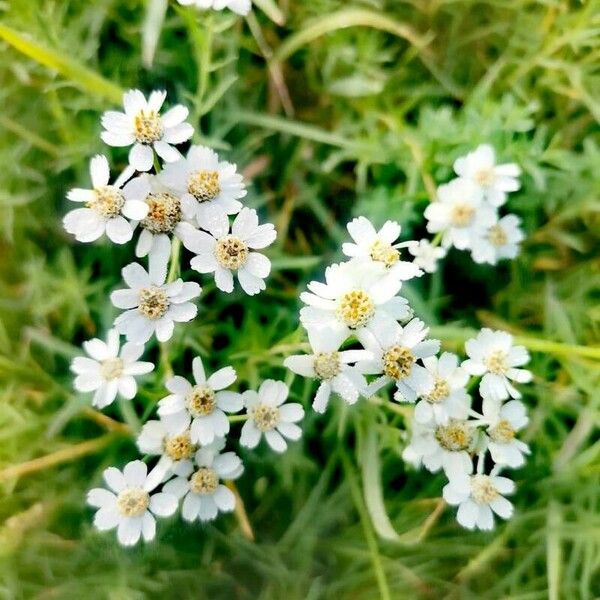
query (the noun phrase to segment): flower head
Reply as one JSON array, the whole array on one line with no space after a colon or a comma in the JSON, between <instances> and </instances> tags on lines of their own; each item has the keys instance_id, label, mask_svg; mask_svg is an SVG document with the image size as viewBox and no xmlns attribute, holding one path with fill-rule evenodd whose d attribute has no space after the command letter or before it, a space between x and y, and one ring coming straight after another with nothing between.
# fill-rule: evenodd
<instances>
[{"instance_id":1,"label":"flower head","mask_svg":"<svg viewBox=\"0 0 600 600\"><path fill-rule=\"evenodd\" d=\"M515 437L518 432L528 424L525 406L519 400L512 400L499 407L496 403L484 403L483 407L484 417L483 422L487 427L487 446L495 463L513 468L517 468L523 465L525 461L524 455L529 454L529 446Z\"/></svg>"},{"instance_id":2,"label":"flower head","mask_svg":"<svg viewBox=\"0 0 600 600\"><path fill-rule=\"evenodd\" d=\"M408 250L414 257L413 261L416 266L428 273L434 273L437 269L437 264L439 260L445 257L447 252L445 248L438 246L434 246L428 239L421 239L420 241L413 243L408 246Z\"/></svg>"},{"instance_id":3,"label":"flower head","mask_svg":"<svg viewBox=\"0 0 600 600\"><path fill-rule=\"evenodd\" d=\"M510 214L503 217L486 229L478 232L474 241L472 249L473 260L478 263L486 263L494 265L500 260L505 259L512 259L516 257L519 251L519 243L524 239L524 235L520 227L520 219L515 215Z\"/></svg>"}]
</instances>

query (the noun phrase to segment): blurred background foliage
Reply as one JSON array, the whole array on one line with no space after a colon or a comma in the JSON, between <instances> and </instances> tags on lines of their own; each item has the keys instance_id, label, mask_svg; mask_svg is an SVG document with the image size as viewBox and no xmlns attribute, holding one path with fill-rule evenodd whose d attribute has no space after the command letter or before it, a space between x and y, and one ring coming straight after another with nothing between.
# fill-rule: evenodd
<instances>
[{"instance_id":1,"label":"blurred background foliage","mask_svg":"<svg viewBox=\"0 0 600 600\"><path fill-rule=\"evenodd\" d=\"M600 2L556 0L261 0L247 21L228 13L198 13L161 0L5 0L0 3L0 210L0 598L258 598L262 599L479 598L591 598L600 596L600 367L593 355L600 328L600 146ZM407 408L393 412L366 401L348 410L336 402L324 418L308 414L304 439L280 457L264 449L241 453L247 468L239 486L256 540L250 541L232 515L207 526L183 524L178 517L161 523L156 543L131 550L119 549L113 536L96 533L83 497L108 464L122 465L138 454L117 406L100 415L72 391L68 365L83 340L105 333L115 315L107 296L120 280L119 268L132 259L133 246L75 245L60 226L69 187L88 185L88 160L97 151L110 155L115 172L123 168L127 155L100 142L99 113L119 105L121 89L168 89L170 101L189 104L198 143L207 143L241 167L250 183L248 202L276 225L280 236L270 255L275 266L267 291L257 298L219 294L205 277L199 318L177 331L169 349L177 372L186 373L196 352L214 366L232 363L244 388L268 377L285 378L296 397L308 407L313 385L290 376L281 366L284 354L301 349L304 340L298 328L298 294L309 279L321 276L324 265L339 258L346 220L362 213L380 224L389 217L401 221L406 239L425 234L422 212L438 184L450 179L453 159L483 142L492 142L502 160L518 162L524 169L523 190L511 196L508 208L522 218L528 236L519 259L494 268L474 265L468 256L451 251L441 271L406 288L407 297L448 349L459 350L472 329L487 324L529 338L535 382L525 392L532 420L524 436L533 449L528 465L517 472L516 517L491 533L465 533L439 501L444 477L409 470L399 457L406 442ZM141 416L163 395L161 368L147 380L133 406ZM376 535L373 524L384 517L382 499L399 538L388 542Z\"/></svg>"}]
</instances>

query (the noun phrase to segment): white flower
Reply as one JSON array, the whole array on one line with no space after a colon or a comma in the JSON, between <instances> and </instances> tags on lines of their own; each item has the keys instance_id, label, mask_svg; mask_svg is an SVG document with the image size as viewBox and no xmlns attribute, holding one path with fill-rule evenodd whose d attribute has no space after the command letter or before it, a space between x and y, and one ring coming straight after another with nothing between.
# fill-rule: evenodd
<instances>
[{"instance_id":1,"label":"white flower","mask_svg":"<svg viewBox=\"0 0 600 600\"><path fill-rule=\"evenodd\" d=\"M226 162L220 162L217 153L205 146L192 146L188 152L186 158L166 165L159 176L160 181L169 188L175 191L181 199L181 207L187 219L195 219L198 225L204 229L211 222L221 219L223 215L237 214L241 210L242 205L239 199L245 197L247 192L241 174L236 172L236 165Z\"/></svg>"},{"instance_id":2,"label":"white flower","mask_svg":"<svg viewBox=\"0 0 600 600\"><path fill-rule=\"evenodd\" d=\"M224 480L231 480L237 478L241 473L243 469L240 458L233 452L219 453L213 446L199 449L195 456L196 468L189 462L182 462L172 468L177 477L166 483L163 489L179 498L184 497L182 508L182 515L185 520L192 522L198 519L202 521L210 521L215 519L219 512L232 512L235 507L235 494L219 481Z\"/></svg>"},{"instance_id":3,"label":"white flower","mask_svg":"<svg viewBox=\"0 0 600 600\"><path fill-rule=\"evenodd\" d=\"M505 401L509 396L518 399L521 395L510 382L525 383L531 381L532 375L530 371L519 368L529 362L529 354L524 346L513 346L513 339L510 333L483 328L476 337L469 340L465 343L466 352L469 357L461 366L472 375L479 376L484 375L478 389L483 398L493 401Z\"/></svg>"},{"instance_id":4,"label":"white flower","mask_svg":"<svg viewBox=\"0 0 600 600\"><path fill-rule=\"evenodd\" d=\"M229 233L229 222L225 216L206 225L210 233L200 232L200 236L191 249L197 254L191 261L191 267L201 273L215 272L215 285L221 290L228 293L232 292L234 287L233 272L237 272L237 277L241 287L249 295L255 295L266 288L264 280L270 273L271 265L270 260L265 256L252 250L262 249L270 245L276 238L276 232L272 223L259 225L257 213L252 209L245 208L236 216Z\"/></svg>"},{"instance_id":5,"label":"white flower","mask_svg":"<svg viewBox=\"0 0 600 600\"><path fill-rule=\"evenodd\" d=\"M292 371L302 376L316 378L321 382L317 390L312 406L315 411L321 413L325 412L332 391L338 394L350 405L354 404L358 399L360 394L365 392L366 382L363 376L354 368L349 365L361 360L369 360L372 356L370 352L363 350L353 350L339 351L339 343L335 336L327 329L312 330L308 332L310 343L315 354L288 356L283 364Z\"/></svg>"},{"instance_id":6,"label":"white flower","mask_svg":"<svg viewBox=\"0 0 600 600\"><path fill-rule=\"evenodd\" d=\"M104 471L105 482L112 491L101 488L95 488L89 491L87 497L88 504L99 509L95 515L94 524L101 532L118 527L117 535L119 543L125 546L135 545L142 535L147 542L155 538L156 523L154 516L167 517L173 514L177 508L177 498L169 493L163 492L151 494L152 490L161 482L155 471L147 475L147 467L142 461L136 460L127 464L122 472L112 466Z\"/></svg>"},{"instance_id":7,"label":"white flower","mask_svg":"<svg viewBox=\"0 0 600 600\"><path fill-rule=\"evenodd\" d=\"M69 200L80 203L84 203L86 207L73 210L66 214L63 221L66 231L74 235L79 242L91 242L96 240L105 233L110 240L118 244L124 244L132 238L133 228L125 217L136 220L143 219L146 215L148 209L141 197L136 195L133 190L120 187L133 174L127 170L111 185L109 185L110 175L108 161L104 155L95 155L90 162L90 172L93 189L74 188L68 192L67 196Z\"/></svg>"},{"instance_id":8,"label":"white flower","mask_svg":"<svg viewBox=\"0 0 600 600\"><path fill-rule=\"evenodd\" d=\"M373 360L358 362L357 367L362 373L384 374L369 385L368 390L370 396L390 382L395 382L397 390L393 398L398 401L415 402L418 397L433 391L434 379L431 373L416 361L432 356L439 351L440 344L439 340L425 339L429 331L421 320L414 318L403 327L397 324L378 328L375 332L376 343L372 343L367 347L373 355Z\"/></svg>"},{"instance_id":9,"label":"white flower","mask_svg":"<svg viewBox=\"0 0 600 600\"><path fill-rule=\"evenodd\" d=\"M415 257L414 260L415 265L424 271L430 273L437 271L437 262L446 256L447 250L439 246L434 246L428 239L423 239L408 246L408 251Z\"/></svg>"},{"instance_id":10,"label":"white flower","mask_svg":"<svg viewBox=\"0 0 600 600\"><path fill-rule=\"evenodd\" d=\"M529 446L515 437L517 432L528 424L525 406L519 400L512 400L499 407L496 403L484 403L483 408L484 413L482 422L487 425L488 447L492 458L497 464L515 468L522 466L525 461L524 454L529 454Z\"/></svg>"},{"instance_id":11,"label":"white flower","mask_svg":"<svg viewBox=\"0 0 600 600\"><path fill-rule=\"evenodd\" d=\"M483 202L483 192L470 180L457 178L438 188L437 193L437 199L429 204L426 208L424 214L428 221L427 230L431 233L443 232L442 245L447 248L452 245L458 249L464 250L471 247L474 237L481 230L493 225L496 218L495 209Z\"/></svg>"},{"instance_id":12,"label":"white flower","mask_svg":"<svg viewBox=\"0 0 600 600\"><path fill-rule=\"evenodd\" d=\"M422 271L414 263L400 260L400 248L407 246L411 243L398 244L394 243L400 235L401 227L396 221L387 221L378 232L368 219L362 216L354 219L347 225L347 229L355 243L343 243L342 250L346 256L365 259L383 264L391 275L401 280L407 280L422 275Z\"/></svg>"},{"instance_id":13,"label":"white flower","mask_svg":"<svg viewBox=\"0 0 600 600\"><path fill-rule=\"evenodd\" d=\"M459 177L469 180L483 190L486 199L494 206L501 206L506 200L508 192L516 191L521 187L518 178L522 172L519 166L513 163L496 165L495 152L491 145L483 144L465 156L457 159L454 164L454 170Z\"/></svg>"},{"instance_id":14,"label":"white flower","mask_svg":"<svg viewBox=\"0 0 600 600\"><path fill-rule=\"evenodd\" d=\"M249 390L241 394L248 413L248 419L243 425L240 438L240 444L251 449L257 446L263 434L270 447L277 452L283 452L288 447L285 438L295 441L301 437L302 431L295 423L301 420L304 416L303 407L297 403L290 403L284 404L289 392L288 388L283 382L271 380L265 380L261 385L258 391Z\"/></svg>"},{"instance_id":15,"label":"white flower","mask_svg":"<svg viewBox=\"0 0 600 600\"><path fill-rule=\"evenodd\" d=\"M325 272L326 283L312 281L307 286L310 292L303 292L300 297L303 302L309 305L300 310L300 320L307 329L318 328L329 328L337 341L341 342L353 333L365 347L372 341L374 329L394 328L397 320L403 319L409 316L410 312L407 301L403 297L396 296L402 284L398 279L390 276L383 264L371 263L352 259L348 262L329 266Z\"/></svg>"},{"instance_id":16,"label":"white flower","mask_svg":"<svg viewBox=\"0 0 600 600\"><path fill-rule=\"evenodd\" d=\"M128 343L124 344L119 354L119 334L115 329L111 329L108 333L106 342L96 338L83 343L83 348L91 358L83 357L76 357L71 364L71 370L77 374L74 383L75 388L81 392L88 392L95 391L92 404L101 409L115 401L117 393L125 399L132 399L138 390L135 376L146 374L154 370L154 363L137 361L145 349L142 344Z\"/></svg>"},{"instance_id":17,"label":"white flower","mask_svg":"<svg viewBox=\"0 0 600 600\"><path fill-rule=\"evenodd\" d=\"M510 479L492 474L488 475L478 474L463 477L457 477L450 480L443 490L443 497L449 504L458 506L457 520L459 524L468 529L492 530L494 526L493 512L504 519L510 518L513 513L513 504L502 495L513 493L515 484Z\"/></svg>"},{"instance_id":18,"label":"white flower","mask_svg":"<svg viewBox=\"0 0 600 600\"><path fill-rule=\"evenodd\" d=\"M426 423L433 421L438 424L446 424L449 418L462 419L467 417L470 406L470 398L465 389L469 376L458 364L458 356L445 351L440 357L432 356L423 359L423 364L433 377L433 388L416 403L414 415L417 422Z\"/></svg>"},{"instance_id":19,"label":"white flower","mask_svg":"<svg viewBox=\"0 0 600 600\"><path fill-rule=\"evenodd\" d=\"M212 9L219 11L227 8L240 15L244 16L248 14L252 6L251 0L178 0L179 4L186 6L195 6L195 7L203 10Z\"/></svg>"},{"instance_id":20,"label":"white flower","mask_svg":"<svg viewBox=\"0 0 600 600\"><path fill-rule=\"evenodd\" d=\"M488 263L494 265L501 259L512 259L516 257L519 251L519 243L524 239L524 235L520 227L520 219L515 215L509 214L500 219L494 224L477 234L473 243L472 252L473 260L478 263Z\"/></svg>"},{"instance_id":21,"label":"white flower","mask_svg":"<svg viewBox=\"0 0 600 600\"><path fill-rule=\"evenodd\" d=\"M101 135L103 141L110 146L121 147L133 145L129 153L129 164L138 171L149 171L153 164L154 156L153 149L165 162L173 162L182 156L171 144L180 144L188 140L193 134L193 127L188 123L184 122L188 115L188 108L177 104L163 115L159 112L166 97L166 91L153 91L147 100L140 90L129 90L123 94L124 112L108 111L103 114L101 120L104 130Z\"/></svg>"},{"instance_id":22,"label":"white flower","mask_svg":"<svg viewBox=\"0 0 600 600\"><path fill-rule=\"evenodd\" d=\"M144 344L155 333L158 340L164 342L172 337L175 322L186 322L191 320L197 315L197 308L190 300L199 296L201 289L197 283L178 279L171 283L165 284L167 269L166 257L159 253L150 255L148 273L139 263L131 263L122 269L122 276L129 288L114 291L111 295L111 301L117 308L128 309L115 320L115 327L122 334L126 335L128 340Z\"/></svg>"},{"instance_id":23,"label":"white flower","mask_svg":"<svg viewBox=\"0 0 600 600\"><path fill-rule=\"evenodd\" d=\"M207 379L201 358L197 357L191 362L195 385L190 384L185 378L178 376L173 377L166 382L166 387L172 393L159 402L158 413L168 426L178 430L190 427L191 441L204 445L212 443L215 438L223 437L229 432L230 426L229 421L225 413L235 413L242 409L243 403L241 394L223 390L235 381L237 376L235 371L230 365L217 371Z\"/></svg>"}]
</instances>

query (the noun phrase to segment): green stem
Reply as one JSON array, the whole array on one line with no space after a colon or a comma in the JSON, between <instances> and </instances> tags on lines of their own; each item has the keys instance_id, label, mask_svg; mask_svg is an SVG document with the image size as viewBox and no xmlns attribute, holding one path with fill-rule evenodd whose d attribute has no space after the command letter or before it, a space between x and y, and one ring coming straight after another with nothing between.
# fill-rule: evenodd
<instances>
[{"instance_id":1,"label":"green stem","mask_svg":"<svg viewBox=\"0 0 600 600\"><path fill-rule=\"evenodd\" d=\"M138 433L141 428L141 423L136 413L130 400L126 400L119 398L118 402L120 411L123 418L131 430L134 435Z\"/></svg>"},{"instance_id":2,"label":"green stem","mask_svg":"<svg viewBox=\"0 0 600 600\"><path fill-rule=\"evenodd\" d=\"M230 423L241 422L247 421L249 417L250 416L246 414L244 415L230 415L229 414L228 419Z\"/></svg>"},{"instance_id":3,"label":"green stem","mask_svg":"<svg viewBox=\"0 0 600 600\"><path fill-rule=\"evenodd\" d=\"M172 244L170 262L169 271L167 277L167 283L172 283L179 276L180 272L180 262L181 246L181 242L178 237L173 237Z\"/></svg>"},{"instance_id":4,"label":"green stem","mask_svg":"<svg viewBox=\"0 0 600 600\"><path fill-rule=\"evenodd\" d=\"M435 247L439 245L441 242L443 235L443 233L445 232L441 231L436 234L431 242L431 245Z\"/></svg>"}]
</instances>

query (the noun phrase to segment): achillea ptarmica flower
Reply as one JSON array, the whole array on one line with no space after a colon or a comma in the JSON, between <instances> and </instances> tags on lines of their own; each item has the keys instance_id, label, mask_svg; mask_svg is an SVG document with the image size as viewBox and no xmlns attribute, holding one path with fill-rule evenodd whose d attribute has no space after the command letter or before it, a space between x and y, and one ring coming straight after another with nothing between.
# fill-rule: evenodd
<instances>
[{"instance_id":1,"label":"achillea ptarmica flower","mask_svg":"<svg viewBox=\"0 0 600 600\"><path fill-rule=\"evenodd\" d=\"M210 444L217 438L225 436L229 432L230 426L229 421L225 413L235 413L242 409L243 402L240 394L224 390L234 382L237 376L235 370L229 366L222 368L207 378L204 369L201 358L195 357L192 364L195 385L190 384L185 378L178 376L173 377L166 382L166 387L172 393L159 402L158 413L170 428L177 430L190 427L191 442L205 445Z\"/></svg>"},{"instance_id":2,"label":"achillea ptarmica flower","mask_svg":"<svg viewBox=\"0 0 600 600\"><path fill-rule=\"evenodd\" d=\"M163 115L159 114L166 97L166 91L153 91L147 100L140 90L129 90L123 94L124 112L108 111L103 114L101 120L104 130L101 135L103 141L110 146L125 147L133 145L129 153L129 162L132 167L141 172L149 171L152 167L154 158L154 150L165 162L172 162L181 158L181 154L172 145L182 144L193 136L193 127L188 123L184 122L188 115L188 109L182 105L176 105Z\"/></svg>"},{"instance_id":3,"label":"achillea ptarmica flower","mask_svg":"<svg viewBox=\"0 0 600 600\"><path fill-rule=\"evenodd\" d=\"M179 498L184 498L182 506L182 517L187 521L192 522L196 520L205 521L215 520L219 512L232 512L235 507L235 495L220 481L236 479L242 472L242 464L240 458L233 452L218 453L211 446L199 449L195 456L196 466L189 462L182 462L172 468L177 477L164 484L163 490Z\"/></svg>"},{"instance_id":4,"label":"achillea ptarmica flower","mask_svg":"<svg viewBox=\"0 0 600 600\"><path fill-rule=\"evenodd\" d=\"M284 361L284 366L297 374L307 377L316 378L320 381L312 406L316 412L324 413L327 407L331 393L335 392L351 405L357 401L361 393L365 393L366 383L364 377L350 364L363 360L368 360L372 357L371 353L365 350L351 350L339 351L339 343L333 335L326 329L314 329L308 332L310 343L314 354L289 356Z\"/></svg>"},{"instance_id":5,"label":"achillea ptarmica flower","mask_svg":"<svg viewBox=\"0 0 600 600\"><path fill-rule=\"evenodd\" d=\"M75 388L81 392L95 392L92 403L96 407L103 408L113 402L118 394L125 399L131 399L137 394L137 384L134 376L150 373L154 368L154 363L138 361L144 350L143 344L127 343L120 349L119 334L115 329L111 329L108 334L106 343L96 338L83 343L83 348L90 357L76 357L71 364L71 370L78 375L74 381Z\"/></svg>"},{"instance_id":6,"label":"achillea ptarmica flower","mask_svg":"<svg viewBox=\"0 0 600 600\"><path fill-rule=\"evenodd\" d=\"M123 244L131 240L133 233L133 228L126 218L137 220L145 218L148 209L141 197L137 196L134 191L126 186L121 190L124 181L132 174L126 171L112 184L109 184L110 174L108 162L104 155L95 155L90 162L90 172L93 189L74 188L67 193L68 200L85 204L84 208L75 209L66 214L62 222L67 232L74 234L76 239L81 242L91 242L97 240L105 233L110 240L118 244Z\"/></svg>"},{"instance_id":7,"label":"achillea ptarmica flower","mask_svg":"<svg viewBox=\"0 0 600 600\"><path fill-rule=\"evenodd\" d=\"M224 217L205 225L210 233L201 232L191 250L198 255L191 259L191 267L201 273L214 272L216 286L222 291L229 293L233 291L234 284L233 273L236 272L239 283L246 294L255 295L266 288L264 280L270 273L271 263L267 257L254 251L268 246L276 239L276 231L271 223L260 225L256 210L245 208L235 217L230 232L228 219Z\"/></svg>"},{"instance_id":8,"label":"achillea ptarmica flower","mask_svg":"<svg viewBox=\"0 0 600 600\"><path fill-rule=\"evenodd\" d=\"M437 264L439 260L445 257L447 252L445 248L438 246L434 246L428 239L423 239L413 243L408 246L408 250L414 257L413 261L416 266L428 273L433 273L437 270L438 266Z\"/></svg>"},{"instance_id":9,"label":"achillea ptarmica flower","mask_svg":"<svg viewBox=\"0 0 600 600\"><path fill-rule=\"evenodd\" d=\"M353 333L365 347L372 342L374 329L395 328L397 320L405 319L410 313L407 302L404 298L396 296L402 284L400 280L390 275L383 264L368 263L353 259L349 262L328 266L325 272L326 283L312 281L307 286L310 292L303 292L300 298L307 306L300 310L300 320L307 329L320 328L328 328L339 344Z\"/></svg>"},{"instance_id":10,"label":"achillea ptarmica flower","mask_svg":"<svg viewBox=\"0 0 600 600\"><path fill-rule=\"evenodd\" d=\"M479 389L481 396L485 399L493 401L503 401L510 397L517 399L521 397L520 392L513 386L511 382L524 383L531 381L532 375L530 371L519 368L529 362L529 354L524 346L513 346L513 338L508 332L496 331L484 327L476 337L467 341L465 345L466 352L469 358L462 363L462 367L470 374L476 376L483 376Z\"/></svg>"},{"instance_id":11,"label":"achillea ptarmica flower","mask_svg":"<svg viewBox=\"0 0 600 600\"><path fill-rule=\"evenodd\" d=\"M377 342L368 346L374 357L370 360L360 362L357 366L363 373L383 374L368 386L368 394L372 395L388 383L395 382L397 390L393 398L399 401L415 402L419 396L434 392L434 377L426 368L417 362L432 356L439 351L440 344L438 340L425 339L429 331L421 320L414 318L403 327L396 323L391 327L381 327L376 330L375 335Z\"/></svg>"},{"instance_id":12,"label":"achillea ptarmica flower","mask_svg":"<svg viewBox=\"0 0 600 600\"><path fill-rule=\"evenodd\" d=\"M450 505L458 505L457 520L459 524L468 529L492 530L494 526L493 512L505 520L513 515L513 504L502 496L514 492L514 482L507 478L496 475L493 470L490 475L478 474L452 478L443 490L443 497Z\"/></svg>"},{"instance_id":13,"label":"achillea ptarmica flower","mask_svg":"<svg viewBox=\"0 0 600 600\"><path fill-rule=\"evenodd\" d=\"M473 260L478 263L485 263L496 265L499 260L506 259L513 259L519 254L519 243L524 239L524 235L520 227L520 219L515 215L510 214L503 217L486 229L478 232L473 243L472 252Z\"/></svg>"},{"instance_id":14,"label":"achillea ptarmica flower","mask_svg":"<svg viewBox=\"0 0 600 600\"><path fill-rule=\"evenodd\" d=\"M494 149L489 144L483 144L465 156L457 159L454 164L454 170L459 177L470 181L483 191L485 199L497 207L505 203L508 192L513 192L520 189L520 183L518 179L521 173L520 167L513 163L497 165Z\"/></svg>"},{"instance_id":15,"label":"achillea ptarmica flower","mask_svg":"<svg viewBox=\"0 0 600 600\"><path fill-rule=\"evenodd\" d=\"M439 187L437 191L437 199L431 202L425 210L424 215L428 221L427 230L431 233L443 232L441 244L445 247L453 246L461 250L471 248L475 236L481 231L493 225L496 219L495 210L483 201L483 193L479 187L469 180L457 178Z\"/></svg>"},{"instance_id":16,"label":"achillea ptarmica flower","mask_svg":"<svg viewBox=\"0 0 600 600\"><path fill-rule=\"evenodd\" d=\"M241 174L237 173L237 168L235 164L220 161L216 152L206 146L192 146L188 152L186 158L166 165L158 177L163 184L175 192L181 199L182 209L188 219L194 219L199 226L206 229L209 224L227 215L237 214L241 210L242 205L239 199L245 197L247 193Z\"/></svg>"},{"instance_id":17,"label":"achillea ptarmica flower","mask_svg":"<svg viewBox=\"0 0 600 600\"><path fill-rule=\"evenodd\" d=\"M458 365L458 356L445 351L440 357L432 356L423 359L423 365L431 374L433 378L433 387L429 392L423 395L416 405L414 414L416 422L425 423L434 422L438 424L446 424L450 418L466 419L470 405L470 398L465 389L469 377L465 370Z\"/></svg>"},{"instance_id":18,"label":"achillea ptarmica flower","mask_svg":"<svg viewBox=\"0 0 600 600\"><path fill-rule=\"evenodd\" d=\"M160 482L160 477L156 477L156 472L147 473L147 467L142 461L136 460L127 464L122 472L113 466L104 470L104 479L111 491L103 488L95 488L89 491L87 497L88 504L99 509L95 515L94 524L101 532L117 528L117 535L119 543L125 546L135 545L141 537L148 542L155 538L156 527L155 516L168 517L177 510L177 497L165 492L151 493Z\"/></svg>"},{"instance_id":19,"label":"achillea ptarmica flower","mask_svg":"<svg viewBox=\"0 0 600 600\"><path fill-rule=\"evenodd\" d=\"M148 272L139 263L132 263L121 269L124 282L130 287L112 292L111 301L118 308L127 309L115 321L115 328L130 341L142 344L146 343L154 333L159 341L164 342L172 337L175 322L186 322L191 320L197 315L197 307L190 301L200 295L201 287L195 282L184 282L181 278L169 283L165 283L167 272L167 263L164 255L158 253L150 255Z\"/></svg>"},{"instance_id":20,"label":"achillea ptarmica flower","mask_svg":"<svg viewBox=\"0 0 600 600\"><path fill-rule=\"evenodd\" d=\"M244 16L250 12L252 5L251 0L178 0L179 4L186 6L194 6L199 9L205 10L212 9L219 11L225 9L229 9L237 14Z\"/></svg>"},{"instance_id":21,"label":"achillea ptarmica flower","mask_svg":"<svg viewBox=\"0 0 600 600\"><path fill-rule=\"evenodd\" d=\"M284 404L289 392L288 388L283 382L271 380L265 380L261 385L258 391L249 390L241 394L248 413L248 420L243 424L240 440L241 445L250 448L256 448L263 434L267 442L272 449L277 452L284 452L287 448L286 438L294 441L300 439L303 430L295 423L304 418L304 410L301 404L295 403Z\"/></svg>"},{"instance_id":22,"label":"achillea ptarmica flower","mask_svg":"<svg viewBox=\"0 0 600 600\"><path fill-rule=\"evenodd\" d=\"M346 256L368 260L383 264L388 270L391 275L401 280L409 280L423 273L414 262L401 261L401 249L409 244L395 243L401 233L401 227L396 221L387 221L378 232L368 219L362 216L352 220L347 226L348 231L355 243L343 243L342 250Z\"/></svg>"}]
</instances>

